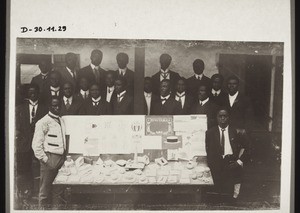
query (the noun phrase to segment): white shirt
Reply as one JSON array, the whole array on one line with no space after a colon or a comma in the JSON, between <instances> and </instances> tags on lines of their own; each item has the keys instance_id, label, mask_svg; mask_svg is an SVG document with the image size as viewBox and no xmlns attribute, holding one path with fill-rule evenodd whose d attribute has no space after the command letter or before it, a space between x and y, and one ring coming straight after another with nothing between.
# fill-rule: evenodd
<instances>
[{"instance_id":1,"label":"white shirt","mask_svg":"<svg viewBox=\"0 0 300 213\"><path fill-rule=\"evenodd\" d=\"M199 101L200 106L202 103L202 106L208 102L209 100L209 98L208 98L202 101L200 99Z\"/></svg>"},{"instance_id":2,"label":"white shirt","mask_svg":"<svg viewBox=\"0 0 300 213\"><path fill-rule=\"evenodd\" d=\"M118 71L119 69L119 75L123 75L123 77L126 73L127 67L123 69L119 68Z\"/></svg>"},{"instance_id":3,"label":"white shirt","mask_svg":"<svg viewBox=\"0 0 300 213\"><path fill-rule=\"evenodd\" d=\"M228 127L228 125L225 129L224 134L224 153L223 158L226 155L232 155L233 153L229 138ZM219 125L218 127L219 127L220 139L220 143L221 141L222 133L222 129Z\"/></svg>"},{"instance_id":4,"label":"white shirt","mask_svg":"<svg viewBox=\"0 0 300 213\"><path fill-rule=\"evenodd\" d=\"M221 90L215 91L217 90L212 89L212 94L214 97L216 93L218 97L219 93L220 95Z\"/></svg>"},{"instance_id":5,"label":"white shirt","mask_svg":"<svg viewBox=\"0 0 300 213\"><path fill-rule=\"evenodd\" d=\"M85 91L84 92L81 88L80 93L82 96L83 97L85 97L85 94L87 98L89 94L89 90Z\"/></svg>"},{"instance_id":6,"label":"white shirt","mask_svg":"<svg viewBox=\"0 0 300 213\"><path fill-rule=\"evenodd\" d=\"M151 93L144 92L144 96L146 101L147 107L147 115L150 115L150 111L151 103L152 93L150 92Z\"/></svg>"},{"instance_id":7,"label":"white shirt","mask_svg":"<svg viewBox=\"0 0 300 213\"><path fill-rule=\"evenodd\" d=\"M168 100L170 96L170 94L164 97L160 96L161 99L167 99L162 101L162 105L163 104L167 101L166 100Z\"/></svg>"},{"instance_id":8,"label":"white shirt","mask_svg":"<svg viewBox=\"0 0 300 213\"><path fill-rule=\"evenodd\" d=\"M71 106L73 98L72 96L69 98L68 98L64 96L63 99L63 100L66 106L67 102L67 99L68 101Z\"/></svg>"},{"instance_id":9,"label":"white shirt","mask_svg":"<svg viewBox=\"0 0 300 213\"><path fill-rule=\"evenodd\" d=\"M235 103L235 101L237 97L239 92L235 92L237 93L232 96L229 94L229 99L230 105L232 108L234 101Z\"/></svg>"},{"instance_id":10,"label":"white shirt","mask_svg":"<svg viewBox=\"0 0 300 213\"><path fill-rule=\"evenodd\" d=\"M44 76L45 80L48 76L49 72L45 73L46 74L42 73L41 74L43 78Z\"/></svg>"},{"instance_id":11,"label":"white shirt","mask_svg":"<svg viewBox=\"0 0 300 213\"><path fill-rule=\"evenodd\" d=\"M92 98L92 102L93 100L92 104L93 103L93 107L94 105L95 107L96 103L94 103L95 102L99 102L101 98L101 96L100 96L96 99ZM98 106L99 103L97 104Z\"/></svg>"},{"instance_id":12,"label":"white shirt","mask_svg":"<svg viewBox=\"0 0 300 213\"><path fill-rule=\"evenodd\" d=\"M69 72L73 79L75 74L75 78L76 76L75 70L73 74L72 70L71 72L71 68L70 70L67 66L66 68L68 72Z\"/></svg>"},{"instance_id":13,"label":"white shirt","mask_svg":"<svg viewBox=\"0 0 300 213\"><path fill-rule=\"evenodd\" d=\"M114 86L110 87L107 87L106 100L106 101L110 103L113 92L115 88L114 87Z\"/></svg>"},{"instance_id":14,"label":"white shirt","mask_svg":"<svg viewBox=\"0 0 300 213\"><path fill-rule=\"evenodd\" d=\"M161 69L160 72L161 72L160 75L160 81L164 80L165 79L169 79L170 81L170 75L168 67L165 71ZM164 79L163 74L167 74L167 77L165 78Z\"/></svg>"},{"instance_id":15,"label":"white shirt","mask_svg":"<svg viewBox=\"0 0 300 213\"><path fill-rule=\"evenodd\" d=\"M59 93L60 87L55 88L51 86L50 85L51 95L54 96L56 95L55 92L58 92L57 96L59 96Z\"/></svg>"},{"instance_id":16,"label":"white shirt","mask_svg":"<svg viewBox=\"0 0 300 213\"><path fill-rule=\"evenodd\" d=\"M181 103L182 109L184 107L185 99L186 95L185 97L185 92L184 92L180 94L177 92L175 98L175 100L179 101L179 100L181 96Z\"/></svg>"},{"instance_id":17,"label":"white shirt","mask_svg":"<svg viewBox=\"0 0 300 213\"><path fill-rule=\"evenodd\" d=\"M90 65L94 72L94 68L95 69L99 70L100 66L95 66L94 64L90 64Z\"/></svg>"},{"instance_id":18,"label":"white shirt","mask_svg":"<svg viewBox=\"0 0 300 213\"><path fill-rule=\"evenodd\" d=\"M203 76L203 73L199 75L197 74L195 74L196 79L198 79L201 80ZM201 79L199 79L199 78L200 78Z\"/></svg>"},{"instance_id":19,"label":"white shirt","mask_svg":"<svg viewBox=\"0 0 300 213\"><path fill-rule=\"evenodd\" d=\"M32 102L30 99L29 102L30 103L29 106L29 111L30 119L30 123L32 123L32 118L33 120L32 114L32 110L34 105L35 111L35 116L37 111L38 105L38 101Z\"/></svg>"},{"instance_id":20,"label":"white shirt","mask_svg":"<svg viewBox=\"0 0 300 213\"><path fill-rule=\"evenodd\" d=\"M125 90L119 94L117 94L118 100L121 102L126 92L126 90ZM119 100L119 98L120 98L120 99Z\"/></svg>"}]
</instances>

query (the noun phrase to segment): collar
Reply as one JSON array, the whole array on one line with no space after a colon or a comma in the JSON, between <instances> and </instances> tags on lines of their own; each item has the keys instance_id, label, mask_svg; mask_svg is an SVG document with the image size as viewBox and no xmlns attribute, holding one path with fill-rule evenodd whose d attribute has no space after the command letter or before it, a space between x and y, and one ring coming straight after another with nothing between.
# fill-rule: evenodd
<instances>
[{"instance_id":1,"label":"collar","mask_svg":"<svg viewBox=\"0 0 300 213\"><path fill-rule=\"evenodd\" d=\"M213 89L212 90L212 94L214 95L216 93L219 95L221 91L221 89L217 91Z\"/></svg>"},{"instance_id":2,"label":"collar","mask_svg":"<svg viewBox=\"0 0 300 213\"><path fill-rule=\"evenodd\" d=\"M197 80L200 76L200 81L202 79L203 75L203 73L199 75L198 74L194 74Z\"/></svg>"},{"instance_id":3,"label":"collar","mask_svg":"<svg viewBox=\"0 0 300 213\"><path fill-rule=\"evenodd\" d=\"M237 91L234 95L230 96L232 95L228 94L230 98L232 98L236 99L237 95L238 97L239 91Z\"/></svg>"},{"instance_id":4,"label":"collar","mask_svg":"<svg viewBox=\"0 0 300 213\"><path fill-rule=\"evenodd\" d=\"M123 68L125 69L118 68L119 72L120 74L121 72L125 74L127 70L127 67Z\"/></svg>"},{"instance_id":5,"label":"collar","mask_svg":"<svg viewBox=\"0 0 300 213\"><path fill-rule=\"evenodd\" d=\"M70 98L68 98L64 96L63 95L63 99L65 103L68 99L71 104L73 97L72 95Z\"/></svg>"},{"instance_id":6,"label":"collar","mask_svg":"<svg viewBox=\"0 0 300 213\"><path fill-rule=\"evenodd\" d=\"M59 119L59 116L54 114L53 113L49 111L48 114L50 117L54 118Z\"/></svg>"},{"instance_id":7,"label":"collar","mask_svg":"<svg viewBox=\"0 0 300 213\"><path fill-rule=\"evenodd\" d=\"M58 91L60 90L60 87L55 88L51 86L50 85L50 90L53 91L57 92Z\"/></svg>"},{"instance_id":8,"label":"collar","mask_svg":"<svg viewBox=\"0 0 300 213\"><path fill-rule=\"evenodd\" d=\"M121 97L125 95L126 91L125 89L124 91L119 94L117 94L117 97Z\"/></svg>"},{"instance_id":9,"label":"collar","mask_svg":"<svg viewBox=\"0 0 300 213\"><path fill-rule=\"evenodd\" d=\"M224 128L222 128L218 125L219 130L221 133L222 129L225 129L225 131L228 131L228 126L230 125L228 125Z\"/></svg>"},{"instance_id":10,"label":"collar","mask_svg":"<svg viewBox=\"0 0 300 213\"><path fill-rule=\"evenodd\" d=\"M96 68L98 71L100 67L101 66L95 66L95 65L91 63L90 65L93 70Z\"/></svg>"},{"instance_id":11,"label":"collar","mask_svg":"<svg viewBox=\"0 0 300 213\"><path fill-rule=\"evenodd\" d=\"M152 92L148 93L144 91L144 96L147 97L151 97L152 96Z\"/></svg>"},{"instance_id":12,"label":"collar","mask_svg":"<svg viewBox=\"0 0 300 213\"><path fill-rule=\"evenodd\" d=\"M92 101L95 102L99 102L101 98L101 96L100 96L96 99L92 98Z\"/></svg>"},{"instance_id":13,"label":"collar","mask_svg":"<svg viewBox=\"0 0 300 213\"><path fill-rule=\"evenodd\" d=\"M169 68L168 67L165 71L161 69L160 72L166 74L170 73L169 72Z\"/></svg>"},{"instance_id":14,"label":"collar","mask_svg":"<svg viewBox=\"0 0 300 213\"><path fill-rule=\"evenodd\" d=\"M202 101L201 100L202 105L206 104L209 100L209 98L206 99ZM200 104L200 99L199 102Z\"/></svg>"},{"instance_id":15,"label":"collar","mask_svg":"<svg viewBox=\"0 0 300 213\"><path fill-rule=\"evenodd\" d=\"M181 97L185 96L185 91L181 93L176 92L176 96Z\"/></svg>"},{"instance_id":16,"label":"collar","mask_svg":"<svg viewBox=\"0 0 300 213\"><path fill-rule=\"evenodd\" d=\"M82 95L87 94L88 95L89 94L89 90L87 90L85 91L81 89L80 92Z\"/></svg>"},{"instance_id":17,"label":"collar","mask_svg":"<svg viewBox=\"0 0 300 213\"><path fill-rule=\"evenodd\" d=\"M162 99L167 99L168 100L170 96L170 94L164 97L162 96L159 97Z\"/></svg>"},{"instance_id":18,"label":"collar","mask_svg":"<svg viewBox=\"0 0 300 213\"><path fill-rule=\"evenodd\" d=\"M45 74L41 72L41 75L44 76L48 76L49 72L45 73Z\"/></svg>"},{"instance_id":19,"label":"collar","mask_svg":"<svg viewBox=\"0 0 300 213\"><path fill-rule=\"evenodd\" d=\"M108 86L107 85L107 89L114 90L115 86L114 88L114 85L110 87Z\"/></svg>"},{"instance_id":20,"label":"collar","mask_svg":"<svg viewBox=\"0 0 300 213\"><path fill-rule=\"evenodd\" d=\"M32 100L28 99L30 105L35 106L38 104L38 100L34 102Z\"/></svg>"}]
</instances>

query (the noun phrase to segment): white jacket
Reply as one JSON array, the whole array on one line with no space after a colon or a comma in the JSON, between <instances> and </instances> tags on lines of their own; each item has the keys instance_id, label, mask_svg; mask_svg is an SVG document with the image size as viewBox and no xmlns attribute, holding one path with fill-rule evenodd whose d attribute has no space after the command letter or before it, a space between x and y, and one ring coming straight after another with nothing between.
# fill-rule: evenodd
<instances>
[{"instance_id":1,"label":"white jacket","mask_svg":"<svg viewBox=\"0 0 300 213\"><path fill-rule=\"evenodd\" d=\"M65 126L63 120L59 118L61 125L47 114L37 122L35 126L35 130L32 143L32 148L37 159L47 162L48 158L45 152L48 152L56 154L63 154L65 149L66 149L65 132Z\"/></svg>"}]
</instances>

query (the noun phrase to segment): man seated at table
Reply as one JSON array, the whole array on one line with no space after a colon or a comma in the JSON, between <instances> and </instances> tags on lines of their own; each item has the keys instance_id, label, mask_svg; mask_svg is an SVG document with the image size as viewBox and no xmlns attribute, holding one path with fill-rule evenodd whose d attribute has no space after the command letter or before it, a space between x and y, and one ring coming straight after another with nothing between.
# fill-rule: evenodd
<instances>
[{"instance_id":1,"label":"man seated at table","mask_svg":"<svg viewBox=\"0 0 300 213\"><path fill-rule=\"evenodd\" d=\"M158 101L154 104L153 109L153 115L180 115L182 112L182 108L180 103L174 99L175 98L171 96L171 81L167 79L165 79L161 81L160 86L160 101Z\"/></svg>"},{"instance_id":2,"label":"man seated at table","mask_svg":"<svg viewBox=\"0 0 300 213\"><path fill-rule=\"evenodd\" d=\"M247 143L246 138L241 134L237 133L237 129L229 124L230 117L227 108L220 108L217 114L218 125L211 128L206 131L206 138L205 140L207 156L207 162L212 174L212 175L216 189L223 191L229 188L231 194L233 191L233 200L237 198L239 194L242 180L243 168L246 157Z\"/></svg>"},{"instance_id":3,"label":"man seated at table","mask_svg":"<svg viewBox=\"0 0 300 213\"><path fill-rule=\"evenodd\" d=\"M90 97L89 92L89 83L87 78L83 77L82 76L79 80L79 86L78 84L79 88L78 87L79 91L75 96L80 100L83 101L87 100Z\"/></svg>"},{"instance_id":4,"label":"man seated at table","mask_svg":"<svg viewBox=\"0 0 300 213\"><path fill-rule=\"evenodd\" d=\"M187 94L186 93L186 79L182 77L176 82L176 92L174 96L176 101L180 102L182 110L181 114L186 115L190 113L190 110L194 102L194 101L193 97Z\"/></svg>"},{"instance_id":5,"label":"man seated at table","mask_svg":"<svg viewBox=\"0 0 300 213\"><path fill-rule=\"evenodd\" d=\"M105 88L102 93L102 97L109 103L111 103L112 98L115 96L116 96L115 89L115 85L114 87L115 81L115 71L110 70L106 72L105 81Z\"/></svg>"},{"instance_id":6,"label":"man seated at table","mask_svg":"<svg viewBox=\"0 0 300 213\"><path fill-rule=\"evenodd\" d=\"M97 84L93 84L90 88L90 95L91 97L87 99L84 103L80 112L80 114L85 115L110 115L112 114L111 110L111 106L109 104L105 99L101 97L100 86Z\"/></svg>"},{"instance_id":7,"label":"man seated at table","mask_svg":"<svg viewBox=\"0 0 300 213\"><path fill-rule=\"evenodd\" d=\"M153 113L153 108L154 104L158 101L160 101L159 97L152 92L153 87L152 85L152 81L151 77L145 77L144 82L144 114L147 115L152 115Z\"/></svg>"},{"instance_id":8,"label":"man seated at table","mask_svg":"<svg viewBox=\"0 0 300 213\"><path fill-rule=\"evenodd\" d=\"M209 91L208 90L208 86L206 85L200 85L200 86L198 89L198 100L191 108L191 114L205 114L207 117L207 125L208 129L216 125L217 125L216 114L218 109L218 105L214 104L210 99L208 96Z\"/></svg>"},{"instance_id":9,"label":"man seated at table","mask_svg":"<svg viewBox=\"0 0 300 213\"><path fill-rule=\"evenodd\" d=\"M62 100L61 111L60 115L62 116L67 115L79 115L80 110L83 102L80 99L73 95L74 93L74 88L72 83L70 82L66 82L63 86L63 96Z\"/></svg>"},{"instance_id":10,"label":"man seated at table","mask_svg":"<svg viewBox=\"0 0 300 213\"><path fill-rule=\"evenodd\" d=\"M128 92L127 91L127 81L125 77L119 76L115 81L115 89L116 95L111 102L112 104L113 114L116 115L132 115L133 113L133 102L134 100L132 95Z\"/></svg>"}]
</instances>

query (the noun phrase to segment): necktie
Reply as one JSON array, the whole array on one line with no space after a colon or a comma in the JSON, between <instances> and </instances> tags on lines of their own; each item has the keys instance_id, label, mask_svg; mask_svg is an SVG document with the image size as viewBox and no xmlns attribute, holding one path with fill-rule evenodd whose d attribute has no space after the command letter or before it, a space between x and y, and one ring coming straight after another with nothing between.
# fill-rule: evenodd
<instances>
[{"instance_id":1,"label":"necktie","mask_svg":"<svg viewBox=\"0 0 300 213\"><path fill-rule=\"evenodd\" d=\"M180 99L177 101L179 101L182 107L183 107L182 98L184 95L179 96L179 95L176 96Z\"/></svg>"},{"instance_id":2,"label":"necktie","mask_svg":"<svg viewBox=\"0 0 300 213\"><path fill-rule=\"evenodd\" d=\"M87 95L85 91L84 94L83 98L86 99L87 97Z\"/></svg>"},{"instance_id":3,"label":"necktie","mask_svg":"<svg viewBox=\"0 0 300 213\"><path fill-rule=\"evenodd\" d=\"M220 144L221 142L220 146L221 144L222 154L223 156L224 154L224 148L225 140L224 133L225 129L221 129L222 132L221 137Z\"/></svg>"},{"instance_id":4,"label":"necktie","mask_svg":"<svg viewBox=\"0 0 300 213\"><path fill-rule=\"evenodd\" d=\"M66 104L65 104L67 111L70 107L70 103L68 98L66 101Z\"/></svg>"},{"instance_id":5,"label":"necktie","mask_svg":"<svg viewBox=\"0 0 300 213\"><path fill-rule=\"evenodd\" d=\"M162 72L161 74L164 80L165 79L168 77L168 73L167 72L165 73Z\"/></svg>"},{"instance_id":6,"label":"necktie","mask_svg":"<svg viewBox=\"0 0 300 213\"><path fill-rule=\"evenodd\" d=\"M73 74L73 78L75 82L76 80L76 76L75 72L76 71L72 72Z\"/></svg>"},{"instance_id":7,"label":"necktie","mask_svg":"<svg viewBox=\"0 0 300 213\"><path fill-rule=\"evenodd\" d=\"M35 106L37 105L32 105L31 118L32 116L31 120L31 124L32 123L34 119L36 114L35 110Z\"/></svg>"},{"instance_id":8,"label":"necktie","mask_svg":"<svg viewBox=\"0 0 300 213\"><path fill-rule=\"evenodd\" d=\"M94 71L96 82L97 83L99 83L99 72L95 67Z\"/></svg>"},{"instance_id":9,"label":"necktie","mask_svg":"<svg viewBox=\"0 0 300 213\"><path fill-rule=\"evenodd\" d=\"M125 94L119 96L118 94L118 103L120 103L122 98L124 95Z\"/></svg>"},{"instance_id":10,"label":"necktie","mask_svg":"<svg viewBox=\"0 0 300 213\"><path fill-rule=\"evenodd\" d=\"M45 80L47 76L42 76L42 80Z\"/></svg>"},{"instance_id":11,"label":"necktie","mask_svg":"<svg viewBox=\"0 0 300 213\"><path fill-rule=\"evenodd\" d=\"M99 101L95 102L97 101L93 101L93 106L98 106Z\"/></svg>"},{"instance_id":12,"label":"necktie","mask_svg":"<svg viewBox=\"0 0 300 213\"><path fill-rule=\"evenodd\" d=\"M216 98L218 95L216 91L214 95Z\"/></svg>"},{"instance_id":13,"label":"necktie","mask_svg":"<svg viewBox=\"0 0 300 213\"><path fill-rule=\"evenodd\" d=\"M162 98L161 100L163 105L166 101L167 99L167 98Z\"/></svg>"},{"instance_id":14,"label":"necktie","mask_svg":"<svg viewBox=\"0 0 300 213\"><path fill-rule=\"evenodd\" d=\"M58 96L58 92L60 91L56 91L52 90L52 92L55 94L52 96Z\"/></svg>"}]
</instances>

